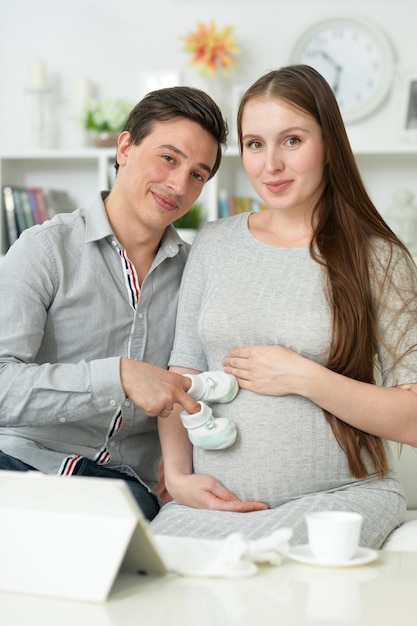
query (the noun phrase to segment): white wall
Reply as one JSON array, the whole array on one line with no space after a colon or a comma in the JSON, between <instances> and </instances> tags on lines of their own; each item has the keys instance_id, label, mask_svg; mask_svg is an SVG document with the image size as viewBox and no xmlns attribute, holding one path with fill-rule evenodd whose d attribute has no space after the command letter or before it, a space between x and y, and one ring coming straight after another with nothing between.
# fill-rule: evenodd
<instances>
[{"instance_id":1,"label":"white wall","mask_svg":"<svg viewBox=\"0 0 417 626\"><path fill-rule=\"evenodd\" d=\"M219 27L230 24L241 47L240 65L233 78L239 83L248 85L261 74L286 63L294 36L314 20L331 11L354 12L370 18L386 32L392 42L397 57L397 72L395 86L389 99L380 110L365 121L350 126L348 130L355 146L394 144L405 139L401 137L401 118L404 74L417 71L417 3L412 0L324 0L320 1L308 0L154 0L150 2L129 0L0 0L0 153L27 147L29 123L29 97L26 91L29 64L38 57L46 62L55 87L55 142L58 147L74 146L75 125L72 115L75 87L80 76L85 75L96 85L99 95L106 97L125 97L135 102L143 96L145 89L144 74L179 70L182 83L201 85L201 78L187 66L189 58L182 50L180 38L194 28L197 20L204 22L215 19Z\"/></svg>"}]
</instances>

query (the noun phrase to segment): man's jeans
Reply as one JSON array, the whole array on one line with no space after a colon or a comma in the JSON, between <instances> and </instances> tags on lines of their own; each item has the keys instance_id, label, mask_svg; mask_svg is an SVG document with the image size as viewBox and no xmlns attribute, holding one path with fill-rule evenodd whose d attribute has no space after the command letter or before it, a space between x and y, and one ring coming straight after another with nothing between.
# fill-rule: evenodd
<instances>
[{"instance_id":1,"label":"man's jeans","mask_svg":"<svg viewBox=\"0 0 417 626\"><path fill-rule=\"evenodd\" d=\"M113 469L98 465L94 462L87 459L83 458L77 465L74 475L83 476L93 476L107 478L113 478L125 480L143 513L148 520L152 520L159 511L159 505L156 497L148 492L147 488L136 479L126 474ZM0 449L0 470L19 471L37 471L33 467L12 456L5 454Z\"/></svg>"}]
</instances>

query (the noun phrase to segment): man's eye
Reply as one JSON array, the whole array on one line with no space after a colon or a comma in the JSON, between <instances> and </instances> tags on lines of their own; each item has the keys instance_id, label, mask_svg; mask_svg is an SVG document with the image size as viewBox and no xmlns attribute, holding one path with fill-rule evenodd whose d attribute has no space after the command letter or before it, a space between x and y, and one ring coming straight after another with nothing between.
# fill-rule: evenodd
<instances>
[{"instance_id":1,"label":"man's eye","mask_svg":"<svg viewBox=\"0 0 417 626\"><path fill-rule=\"evenodd\" d=\"M193 175L199 182L205 183L206 181L206 179L198 172L194 172Z\"/></svg>"}]
</instances>

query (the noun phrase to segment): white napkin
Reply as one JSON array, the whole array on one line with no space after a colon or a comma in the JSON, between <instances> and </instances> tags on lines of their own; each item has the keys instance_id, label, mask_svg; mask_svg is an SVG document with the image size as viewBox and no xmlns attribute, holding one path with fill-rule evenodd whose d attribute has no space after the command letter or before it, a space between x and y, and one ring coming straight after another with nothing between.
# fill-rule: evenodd
<instances>
[{"instance_id":1,"label":"white napkin","mask_svg":"<svg viewBox=\"0 0 417 626\"><path fill-rule=\"evenodd\" d=\"M241 533L234 533L222 540L213 540L159 535L153 536L167 567L170 571L184 576L201 577L242 577L254 575L258 572L257 562L277 566L281 564L283 555L287 554L289 550L289 542L293 533L292 528L281 528L268 536L255 540L249 540Z\"/></svg>"}]
</instances>

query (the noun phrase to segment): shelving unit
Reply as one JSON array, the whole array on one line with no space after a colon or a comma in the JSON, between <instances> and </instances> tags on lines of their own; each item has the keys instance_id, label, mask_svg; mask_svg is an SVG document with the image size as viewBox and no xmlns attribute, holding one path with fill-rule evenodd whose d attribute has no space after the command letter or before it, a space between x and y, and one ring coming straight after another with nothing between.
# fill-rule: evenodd
<instances>
[{"instance_id":1,"label":"shelving unit","mask_svg":"<svg viewBox=\"0 0 417 626\"><path fill-rule=\"evenodd\" d=\"M87 203L99 190L109 188L114 172L115 148L93 148L72 151L56 150L0 154L0 185L39 186L46 188L65 190L69 193L75 208ZM370 194L381 213L386 217L392 205L395 192L403 188L408 189L413 193L417 202L417 144L365 150L359 149L355 151L358 164ZM242 168L238 148L231 146L226 150L219 172L206 186L201 197L207 221L218 217L217 199L219 190L225 190L229 193L252 196L254 193ZM4 210L2 210L0 225L1 254L7 249Z\"/></svg>"},{"instance_id":2,"label":"shelving unit","mask_svg":"<svg viewBox=\"0 0 417 626\"><path fill-rule=\"evenodd\" d=\"M116 152L114 148L92 148L73 151L57 150L31 151L0 155L0 180L1 186L12 185L28 187L35 186L46 188L64 190L68 192L73 205L74 209L88 202L99 190L108 188L114 172L113 168ZM6 239L4 210L2 210L0 231L1 237L1 251L4 255L7 246Z\"/></svg>"},{"instance_id":3,"label":"shelving unit","mask_svg":"<svg viewBox=\"0 0 417 626\"><path fill-rule=\"evenodd\" d=\"M358 165L373 201L382 215L389 220L389 213L393 206L395 193L401 189L406 189L412 192L417 204L417 144L411 145L401 145L394 148L390 147L374 150L356 150L355 154Z\"/></svg>"},{"instance_id":4,"label":"shelving unit","mask_svg":"<svg viewBox=\"0 0 417 626\"><path fill-rule=\"evenodd\" d=\"M377 149L373 148L366 149L360 148L353 150L361 173L370 196L383 216L387 217L393 203L395 193L400 189L408 189L413 193L417 204L417 142L416 144L382 147ZM217 189L224 189L232 193L253 196L254 192L242 167L237 147L232 147L227 149L218 175L216 185Z\"/></svg>"}]
</instances>

